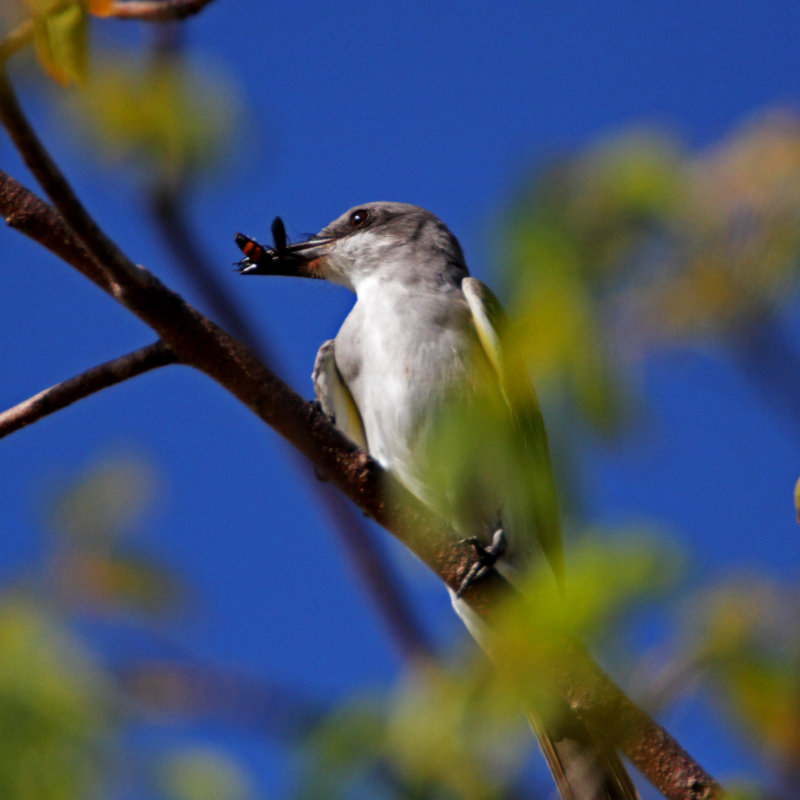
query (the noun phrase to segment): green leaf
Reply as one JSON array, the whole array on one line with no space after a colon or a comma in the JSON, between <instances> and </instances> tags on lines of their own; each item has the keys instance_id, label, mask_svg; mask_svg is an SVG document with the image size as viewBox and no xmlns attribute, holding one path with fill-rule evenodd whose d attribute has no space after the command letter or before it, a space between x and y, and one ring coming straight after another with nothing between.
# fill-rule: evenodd
<instances>
[{"instance_id":1,"label":"green leaf","mask_svg":"<svg viewBox=\"0 0 800 800\"><path fill-rule=\"evenodd\" d=\"M123 610L154 616L162 615L176 609L184 595L184 587L177 577L157 563L141 554L116 551L107 556L80 551L63 554L56 560L53 568L54 578L58 580L60 595L65 602L78 609L89 607L94 611L102 611L113 614Z\"/></svg>"},{"instance_id":2,"label":"green leaf","mask_svg":"<svg viewBox=\"0 0 800 800\"><path fill-rule=\"evenodd\" d=\"M705 667L710 677L709 686L717 693L724 708L735 716L770 755L788 766L796 765L800 757L800 714L797 703L800 669L800 630L797 625L797 592L794 586L783 587L767 577L746 576L731 580L703 594L693 603L690 623L694 640L693 661Z\"/></svg>"},{"instance_id":3,"label":"green leaf","mask_svg":"<svg viewBox=\"0 0 800 800\"><path fill-rule=\"evenodd\" d=\"M137 174L146 171L156 184L181 188L189 178L208 171L218 164L230 144L237 117L236 88L223 79L218 71L193 67L179 60L166 60L158 64L143 64L124 54L99 53L96 57L91 79L68 98L73 121L92 150L113 162L127 161Z\"/></svg>"},{"instance_id":4,"label":"green leaf","mask_svg":"<svg viewBox=\"0 0 800 800\"><path fill-rule=\"evenodd\" d=\"M793 499L794 497L794 505L796 514L796 518L799 524L800 522L800 478L798 478L794 488Z\"/></svg>"},{"instance_id":5,"label":"green leaf","mask_svg":"<svg viewBox=\"0 0 800 800\"><path fill-rule=\"evenodd\" d=\"M83 3L77 0L71 3L38 3L34 6L33 23L33 37L35 53L40 64L47 74L63 86L74 82L83 83L87 76L88 58L87 35L87 16Z\"/></svg>"},{"instance_id":6,"label":"green leaf","mask_svg":"<svg viewBox=\"0 0 800 800\"><path fill-rule=\"evenodd\" d=\"M252 796L251 782L241 765L220 750L209 747L193 747L174 753L162 763L159 776L162 789L169 800L244 800Z\"/></svg>"},{"instance_id":7,"label":"green leaf","mask_svg":"<svg viewBox=\"0 0 800 800\"><path fill-rule=\"evenodd\" d=\"M151 465L134 456L120 456L106 459L69 482L56 497L50 509L50 520L57 530L71 540L70 544L97 551L105 551L114 542L129 534L138 520L148 510L155 488Z\"/></svg>"},{"instance_id":8,"label":"green leaf","mask_svg":"<svg viewBox=\"0 0 800 800\"><path fill-rule=\"evenodd\" d=\"M561 715L561 710L554 702L559 695L547 681L563 671L564 658L569 658L569 650L564 648L570 641L579 640L591 646L603 641L626 612L641 607L642 602L666 591L678 577L678 563L673 549L639 532L635 536L611 537L605 531L581 540L580 545L567 553L567 581L563 590L557 586L547 566L539 562L519 586L519 594L510 597L492 625L492 658L502 671L501 687L522 706L536 708L540 715Z\"/></svg>"},{"instance_id":9,"label":"green leaf","mask_svg":"<svg viewBox=\"0 0 800 800\"><path fill-rule=\"evenodd\" d=\"M103 743L109 739L109 711L110 683L75 639L53 619L34 604L7 598L0 603L0 774L0 796L7 800L24 800L34 797L44 800L80 800L92 796L103 771L104 761Z\"/></svg>"}]
</instances>

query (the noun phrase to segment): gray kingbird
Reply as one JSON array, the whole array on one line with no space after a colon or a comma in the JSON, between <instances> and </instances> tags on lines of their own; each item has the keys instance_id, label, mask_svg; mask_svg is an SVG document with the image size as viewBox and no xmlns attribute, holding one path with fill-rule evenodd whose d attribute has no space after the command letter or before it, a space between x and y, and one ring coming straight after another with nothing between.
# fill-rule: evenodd
<instances>
[{"instance_id":1,"label":"gray kingbird","mask_svg":"<svg viewBox=\"0 0 800 800\"><path fill-rule=\"evenodd\" d=\"M545 554L560 582L563 567L557 504L545 430L539 406L524 365L510 370L501 341L502 311L490 289L469 274L459 242L435 215L412 204L375 201L350 209L309 239L289 245L279 218L273 226L274 248L266 249L239 233L235 239L247 257L239 264L242 274L291 275L326 279L354 291L357 300L334 339L321 345L312 376L319 404L337 426L458 531L477 544L485 558L512 582L538 554ZM575 716L547 729L531 720L563 800L631 800L639 796L615 752ZM479 441L478 468L468 467L466 479L448 460L449 449L463 450L467 424L499 405L502 419L494 428L503 442ZM486 648L482 622L451 589L452 603L474 637ZM461 416L461 427L449 439L443 418Z\"/></svg>"}]
</instances>

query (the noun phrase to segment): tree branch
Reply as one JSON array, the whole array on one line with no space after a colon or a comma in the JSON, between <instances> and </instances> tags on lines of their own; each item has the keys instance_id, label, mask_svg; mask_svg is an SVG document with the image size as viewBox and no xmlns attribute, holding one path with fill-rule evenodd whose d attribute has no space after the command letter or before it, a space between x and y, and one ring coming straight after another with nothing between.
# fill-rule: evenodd
<instances>
[{"instance_id":1,"label":"tree branch","mask_svg":"<svg viewBox=\"0 0 800 800\"><path fill-rule=\"evenodd\" d=\"M105 272L77 239L58 214L48 205L0 169L0 210L9 226L28 236L77 269L86 277L109 294L113 293L112 284Z\"/></svg>"},{"instance_id":2,"label":"tree branch","mask_svg":"<svg viewBox=\"0 0 800 800\"><path fill-rule=\"evenodd\" d=\"M152 22L168 22L184 18L199 12L213 0L127 0L116 0L107 16L121 19L129 19Z\"/></svg>"},{"instance_id":3,"label":"tree branch","mask_svg":"<svg viewBox=\"0 0 800 800\"><path fill-rule=\"evenodd\" d=\"M0 439L5 436L98 391L162 366L176 362L177 358L170 348L160 340L147 346L99 365L41 392L0 414Z\"/></svg>"},{"instance_id":4,"label":"tree branch","mask_svg":"<svg viewBox=\"0 0 800 800\"><path fill-rule=\"evenodd\" d=\"M53 200L72 228L74 218L83 225L82 241L114 280L111 291L124 306L151 327L173 350L182 362L195 367L223 386L301 452L351 500L406 545L449 586L457 589L472 560L468 549L460 545L457 534L438 519L399 483L381 469L380 465L348 440L315 406L304 401L254 357L250 351L194 309L152 275L139 267L137 280L127 284L131 262L114 247L104 253L99 245L107 239L95 237L87 226L82 205L77 213L69 195L60 191ZM627 698L575 642L551 678L574 712L598 730L619 735L615 742L668 800L696 800L722 796L718 785L677 743L670 735ZM494 571L468 589L463 598L478 614L490 619L499 593L509 588ZM9 114L9 90L0 92L0 118L15 125L19 110L15 100ZM59 183L48 164L33 162L32 169L50 194L53 180ZM2 205L6 194L0 174L0 209L7 216L13 210ZM72 264L89 277L84 260L79 259ZM125 292L113 292L120 281L126 281ZM38 151L25 143L29 158ZM41 214L53 215L43 203ZM48 227L43 219L39 232Z\"/></svg>"}]
</instances>

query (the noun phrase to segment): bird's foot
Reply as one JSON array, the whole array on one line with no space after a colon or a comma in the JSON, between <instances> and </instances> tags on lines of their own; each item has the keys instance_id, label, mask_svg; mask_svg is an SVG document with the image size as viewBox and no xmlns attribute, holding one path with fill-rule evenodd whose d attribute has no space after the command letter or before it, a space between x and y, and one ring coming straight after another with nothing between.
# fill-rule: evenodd
<instances>
[{"instance_id":1,"label":"bird's foot","mask_svg":"<svg viewBox=\"0 0 800 800\"><path fill-rule=\"evenodd\" d=\"M461 540L461 543L471 545L477 554L477 559L470 567L462 581L456 593L456 597L460 598L469 587L484 577L494 566L497 560L506 550L507 543L503 528L498 528L493 535L490 546L484 546L477 537L471 537Z\"/></svg>"}]
</instances>

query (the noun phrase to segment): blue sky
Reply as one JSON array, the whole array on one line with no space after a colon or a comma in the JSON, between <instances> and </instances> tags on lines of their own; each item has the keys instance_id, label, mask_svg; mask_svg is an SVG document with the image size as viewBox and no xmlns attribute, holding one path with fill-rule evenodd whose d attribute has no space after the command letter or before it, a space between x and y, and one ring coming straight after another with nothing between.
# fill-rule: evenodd
<instances>
[{"instance_id":1,"label":"blue sky","mask_svg":"<svg viewBox=\"0 0 800 800\"><path fill-rule=\"evenodd\" d=\"M239 150L221 172L198 187L190 210L201 245L278 355L283 376L304 395L311 395L309 375L318 344L334 334L353 300L344 290L316 283L241 279L230 271L236 230L267 240L271 218L280 213L291 236L315 230L353 204L380 199L412 202L430 208L448 223L460 239L474 274L498 284L491 229L528 173L545 156L575 149L634 124L665 126L696 148L710 144L760 108L800 102L800 12L794 2L669 3L473 2L224 3L220 0L184 25L191 57L238 83L245 112L238 123ZM0 442L0 515L5 533L0 551L0 574L11 575L37 555L43 522L36 509L47 483L118 451L133 451L153 462L162 481L157 507L147 522L146 541L194 585L199 603L181 624L180 643L199 656L331 695L390 681L400 667L390 641L350 571L299 463L279 438L205 377L175 366L114 388ZM794 430L720 353L668 354L648 364L641 379L654 414L620 446L587 446L592 517L605 520L660 519L708 575L761 564L786 577L794 576L800 554L791 511L791 488L798 473ZM94 364L152 341L152 335L86 281L14 232L0 230L5 276L0 318L4 351L0 404L5 407ZM20 91L49 146L96 217L136 261L146 265L203 308L149 230L135 180L95 163L29 84ZM462 635L442 589L395 546L387 545L430 630L446 644ZM678 712L667 720L677 736L720 778L738 770L741 746L697 729ZM97 41L140 43L141 32L133 23L99 23ZM0 166L32 186L6 140L0 138Z\"/></svg>"}]
</instances>

